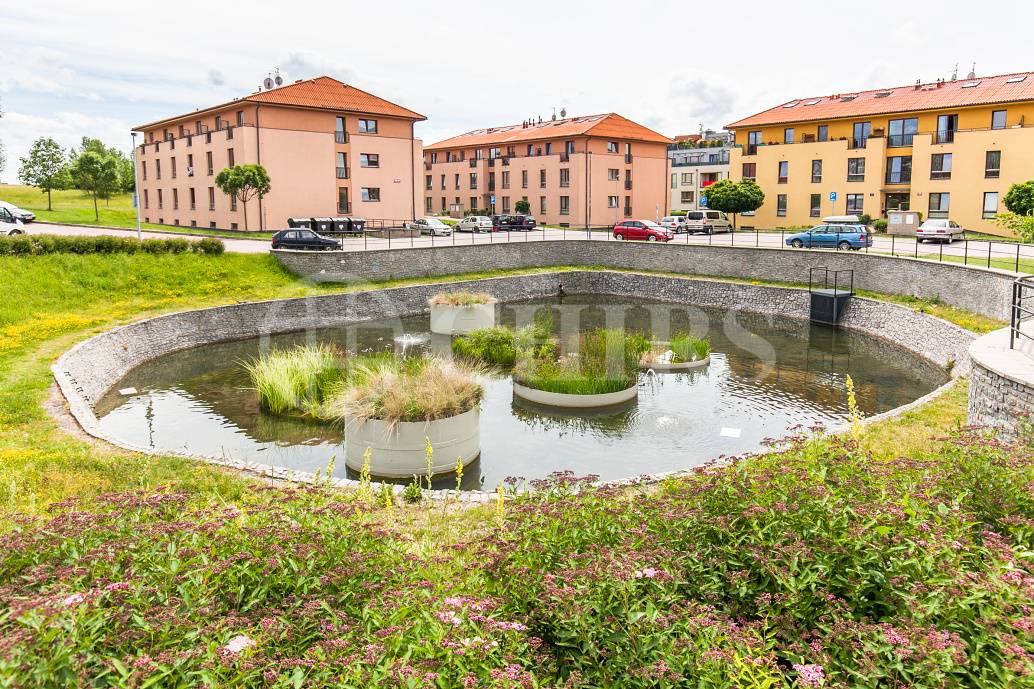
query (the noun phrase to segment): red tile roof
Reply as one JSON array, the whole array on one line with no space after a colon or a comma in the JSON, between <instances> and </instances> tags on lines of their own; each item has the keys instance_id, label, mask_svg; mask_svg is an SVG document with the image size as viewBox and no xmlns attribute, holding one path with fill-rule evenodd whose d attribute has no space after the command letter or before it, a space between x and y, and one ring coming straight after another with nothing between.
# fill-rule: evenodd
<instances>
[{"instance_id":1,"label":"red tile roof","mask_svg":"<svg viewBox=\"0 0 1034 689\"><path fill-rule=\"evenodd\" d=\"M688 134L686 135L676 135L673 139L673 143L680 143L688 141L693 142L699 142L703 137L699 134Z\"/></svg>"},{"instance_id":2,"label":"red tile roof","mask_svg":"<svg viewBox=\"0 0 1034 689\"><path fill-rule=\"evenodd\" d=\"M344 83L329 76L323 76L312 79L301 80L274 89L253 93L236 100L133 128L137 131L153 128L176 120L195 117L199 114L221 110L245 102L249 102L365 114L370 114L397 117L417 121L427 119L423 115Z\"/></svg>"},{"instance_id":3,"label":"red tile roof","mask_svg":"<svg viewBox=\"0 0 1034 689\"><path fill-rule=\"evenodd\" d=\"M796 99L727 125L727 130L776 124L855 117L1034 100L1034 71L953 81L878 89L859 92L847 92L829 96Z\"/></svg>"},{"instance_id":4,"label":"red tile roof","mask_svg":"<svg viewBox=\"0 0 1034 689\"><path fill-rule=\"evenodd\" d=\"M515 143L578 136L590 136L670 144L671 140L665 136L614 113L610 113L532 123L527 126L519 124L476 130L447 139L425 147L424 150L439 150L494 145L503 145Z\"/></svg>"}]
</instances>

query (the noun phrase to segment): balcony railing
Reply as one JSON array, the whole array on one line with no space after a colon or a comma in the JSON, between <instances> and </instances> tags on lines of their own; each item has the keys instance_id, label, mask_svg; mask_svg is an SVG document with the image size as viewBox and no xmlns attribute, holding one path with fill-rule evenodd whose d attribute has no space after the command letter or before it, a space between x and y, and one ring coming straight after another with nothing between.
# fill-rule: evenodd
<instances>
[{"instance_id":1,"label":"balcony railing","mask_svg":"<svg viewBox=\"0 0 1034 689\"><path fill-rule=\"evenodd\" d=\"M342 214L342 215L351 213L350 204L345 204L337 203L337 210L338 214Z\"/></svg>"},{"instance_id":2,"label":"balcony railing","mask_svg":"<svg viewBox=\"0 0 1034 689\"><path fill-rule=\"evenodd\" d=\"M913 145L914 133L906 133L908 134L888 135L888 147L910 147Z\"/></svg>"},{"instance_id":3,"label":"balcony railing","mask_svg":"<svg viewBox=\"0 0 1034 689\"><path fill-rule=\"evenodd\" d=\"M627 191L632 189L632 180L628 179L626 179L624 183L624 187Z\"/></svg>"},{"instance_id":4,"label":"balcony railing","mask_svg":"<svg viewBox=\"0 0 1034 689\"><path fill-rule=\"evenodd\" d=\"M565 163L570 162L570 154L566 152L560 154L559 158L561 163Z\"/></svg>"},{"instance_id":5,"label":"balcony railing","mask_svg":"<svg viewBox=\"0 0 1034 689\"><path fill-rule=\"evenodd\" d=\"M956 130L938 130L935 134L934 139L934 143L939 144L953 143Z\"/></svg>"},{"instance_id":6,"label":"balcony railing","mask_svg":"<svg viewBox=\"0 0 1034 689\"><path fill-rule=\"evenodd\" d=\"M1000 177L1000 169L996 168L989 168L985 170L985 178L990 179L996 179Z\"/></svg>"},{"instance_id":7,"label":"balcony railing","mask_svg":"<svg viewBox=\"0 0 1034 689\"><path fill-rule=\"evenodd\" d=\"M930 178L932 180L949 180L951 177L951 171L949 170L947 171L931 171Z\"/></svg>"},{"instance_id":8,"label":"balcony railing","mask_svg":"<svg viewBox=\"0 0 1034 689\"><path fill-rule=\"evenodd\" d=\"M337 179L349 179L350 173L350 167L336 167L336 175Z\"/></svg>"},{"instance_id":9,"label":"balcony railing","mask_svg":"<svg viewBox=\"0 0 1034 689\"><path fill-rule=\"evenodd\" d=\"M570 210L571 209L562 207L559 212L560 215L568 215L570 214Z\"/></svg>"},{"instance_id":10,"label":"balcony railing","mask_svg":"<svg viewBox=\"0 0 1034 689\"><path fill-rule=\"evenodd\" d=\"M335 131L335 143L340 144L344 144L348 143L348 133L345 131Z\"/></svg>"},{"instance_id":11,"label":"balcony railing","mask_svg":"<svg viewBox=\"0 0 1034 689\"><path fill-rule=\"evenodd\" d=\"M488 164L487 162L488 167L494 167L495 165L495 160L497 160L493 157L488 158Z\"/></svg>"},{"instance_id":12,"label":"balcony railing","mask_svg":"<svg viewBox=\"0 0 1034 689\"><path fill-rule=\"evenodd\" d=\"M477 160L472 158L469 162L469 167L472 168L476 168L477 166Z\"/></svg>"},{"instance_id":13,"label":"balcony railing","mask_svg":"<svg viewBox=\"0 0 1034 689\"><path fill-rule=\"evenodd\" d=\"M758 146L757 144L747 144L744 148L744 155L752 156L757 154Z\"/></svg>"},{"instance_id":14,"label":"balcony railing","mask_svg":"<svg viewBox=\"0 0 1034 689\"><path fill-rule=\"evenodd\" d=\"M425 171L431 171L432 169L432 163L428 162L424 162L424 167Z\"/></svg>"},{"instance_id":15,"label":"balcony railing","mask_svg":"<svg viewBox=\"0 0 1034 689\"><path fill-rule=\"evenodd\" d=\"M850 149L865 149L867 145L867 137L853 137L849 140L848 147Z\"/></svg>"},{"instance_id":16,"label":"balcony railing","mask_svg":"<svg viewBox=\"0 0 1034 689\"><path fill-rule=\"evenodd\" d=\"M886 175L885 180L886 184L909 184L911 180L911 174L899 173L889 174Z\"/></svg>"},{"instance_id":17,"label":"balcony railing","mask_svg":"<svg viewBox=\"0 0 1034 689\"><path fill-rule=\"evenodd\" d=\"M196 203L192 202L190 204L190 209L191 211L195 211L196 209Z\"/></svg>"},{"instance_id":18,"label":"balcony railing","mask_svg":"<svg viewBox=\"0 0 1034 689\"><path fill-rule=\"evenodd\" d=\"M505 166L509 166L510 164L510 157L503 157L502 160L502 165Z\"/></svg>"},{"instance_id":19,"label":"balcony railing","mask_svg":"<svg viewBox=\"0 0 1034 689\"><path fill-rule=\"evenodd\" d=\"M624 158L624 162L627 164L631 164L632 163L632 159L633 157L631 153L626 153Z\"/></svg>"},{"instance_id":20,"label":"balcony railing","mask_svg":"<svg viewBox=\"0 0 1034 689\"><path fill-rule=\"evenodd\" d=\"M624 217L631 217L632 213L632 208L630 207L626 207L623 209Z\"/></svg>"}]
</instances>

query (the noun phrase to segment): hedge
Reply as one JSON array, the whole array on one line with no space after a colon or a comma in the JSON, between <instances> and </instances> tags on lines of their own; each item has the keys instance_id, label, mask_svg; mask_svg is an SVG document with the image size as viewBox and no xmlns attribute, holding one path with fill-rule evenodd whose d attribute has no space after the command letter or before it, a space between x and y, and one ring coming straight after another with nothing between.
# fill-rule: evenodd
<instances>
[{"instance_id":1,"label":"hedge","mask_svg":"<svg viewBox=\"0 0 1034 689\"><path fill-rule=\"evenodd\" d=\"M131 254L139 253L158 254L171 254L194 253L210 255L221 255L225 250L225 245L220 239L206 238L195 241L180 238L152 239L139 240L129 237L105 236L14 235L0 238L0 256L9 255L20 256L54 254Z\"/></svg>"}]
</instances>

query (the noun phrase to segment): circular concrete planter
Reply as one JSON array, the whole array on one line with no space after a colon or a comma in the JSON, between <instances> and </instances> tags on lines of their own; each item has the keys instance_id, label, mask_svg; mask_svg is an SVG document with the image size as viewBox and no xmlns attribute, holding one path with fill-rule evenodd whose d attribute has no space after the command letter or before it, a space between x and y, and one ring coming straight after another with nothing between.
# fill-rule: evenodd
<instances>
[{"instance_id":1,"label":"circular concrete planter","mask_svg":"<svg viewBox=\"0 0 1034 689\"><path fill-rule=\"evenodd\" d=\"M518 397L542 405L556 407L586 409L613 406L628 402L636 399L638 394L638 383L626 389L611 393L587 395L569 394L548 392L527 387L514 382L513 387L514 394Z\"/></svg>"},{"instance_id":2,"label":"circular concrete planter","mask_svg":"<svg viewBox=\"0 0 1034 689\"><path fill-rule=\"evenodd\" d=\"M392 425L385 421L372 419L361 422L353 418L346 421L346 465L359 472L362 468L367 447L371 449L370 470L372 476L387 478L408 478L415 474L423 475L427 474L426 443L430 442L434 450L434 462L432 469L435 474L454 472L457 457L465 467L480 455L480 409L476 408L456 416L425 422L402 422Z\"/></svg>"},{"instance_id":3,"label":"circular concrete planter","mask_svg":"<svg viewBox=\"0 0 1034 689\"><path fill-rule=\"evenodd\" d=\"M672 372L690 370L708 365L710 361L710 355L705 358L688 362L672 363L644 363L639 366L643 370L648 370L652 369L656 372Z\"/></svg>"},{"instance_id":4,"label":"circular concrete planter","mask_svg":"<svg viewBox=\"0 0 1034 689\"><path fill-rule=\"evenodd\" d=\"M466 334L474 330L495 326L495 303L490 303L461 306L443 305L430 305L430 328L432 333L449 335L454 334Z\"/></svg>"}]
</instances>

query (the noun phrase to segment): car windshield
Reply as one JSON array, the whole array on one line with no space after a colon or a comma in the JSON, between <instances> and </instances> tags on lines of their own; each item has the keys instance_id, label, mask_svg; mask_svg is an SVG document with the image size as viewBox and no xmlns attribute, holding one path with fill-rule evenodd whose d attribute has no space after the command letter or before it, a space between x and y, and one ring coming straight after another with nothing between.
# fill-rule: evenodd
<instances>
[{"instance_id":1,"label":"car windshield","mask_svg":"<svg viewBox=\"0 0 1034 689\"><path fill-rule=\"evenodd\" d=\"M651 221L645 220L647 221L642 221L645 227L660 230L665 229L658 224Z\"/></svg>"},{"instance_id":2,"label":"car windshield","mask_svg":"<svg viewBox=\"0 0 1034 689\"><path fill-rule=\"evenodd\" d=\"M424 220L425 223L430 226L441 227L447 226L441 220L430 218Z\"/></svg>"}]
</instances>

